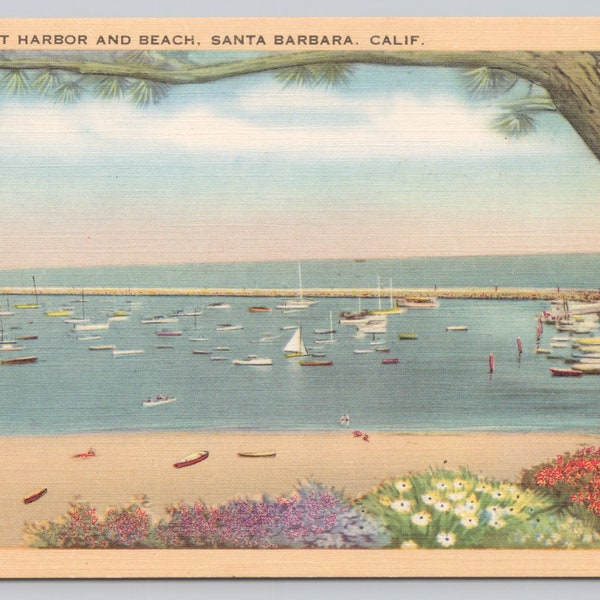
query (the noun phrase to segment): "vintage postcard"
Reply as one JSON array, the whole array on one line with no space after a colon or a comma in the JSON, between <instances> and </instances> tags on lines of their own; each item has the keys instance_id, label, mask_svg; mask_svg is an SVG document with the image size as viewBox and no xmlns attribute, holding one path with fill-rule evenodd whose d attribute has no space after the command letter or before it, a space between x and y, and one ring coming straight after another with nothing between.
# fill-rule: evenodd
<instances>
[{"instance_id":1,"label":"vintage postcard","mask_svg":"<svg viewBox=\"0 0 600 600\"><path fill-rule=\"evenodd\" d=\"M598 191L600 182L600 20L595 18L335 19L0 19L1 142L0 339L0 578L193 577L596 577L600 552L600 292Z\"/></svg>"}]
</instances>

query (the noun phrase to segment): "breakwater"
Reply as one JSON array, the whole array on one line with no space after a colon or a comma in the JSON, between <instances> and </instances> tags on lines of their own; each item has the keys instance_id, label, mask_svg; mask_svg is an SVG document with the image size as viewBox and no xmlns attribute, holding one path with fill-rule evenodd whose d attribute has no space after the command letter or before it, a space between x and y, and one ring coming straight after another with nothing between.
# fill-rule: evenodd
<instances>
[{"instance_id":1,"label":"breakwater","mask_svg":"<svg viewBox=\"0 0 600 600\"><path fill-rule=\"evenodd\" d=\"M382 297L398 299L408 297L432 297L452 299L529 300L553 300L559 298L575 301L597 302L600 298L600 289L567 289L547 288L540 289L526 288L502 288L466 287L464 288L394 288L390 294L389 289L365 288L311 288L303 290L303 296L319 298L373 298ZM229 288L165 288L161 287L141 288L95 287L74 288L70 287L5 287L0 289L0 295L11 296L32 296L36 294L43 296L82 296L152 296L213 297L293 298L298 296L298 290L283 289Z\"/></svg>"}]
</instances>

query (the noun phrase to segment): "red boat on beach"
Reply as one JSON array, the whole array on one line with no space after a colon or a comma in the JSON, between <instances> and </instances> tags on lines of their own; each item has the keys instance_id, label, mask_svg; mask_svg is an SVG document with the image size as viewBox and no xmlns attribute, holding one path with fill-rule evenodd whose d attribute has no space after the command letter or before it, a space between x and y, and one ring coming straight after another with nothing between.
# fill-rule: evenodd
<instances>
[{"instance_id":1,"label":"red boat on beach","mask_svg":"<svg viewBox=\"0 0 600 600\"><path fill-rule=\"evenodd\" d=\"M24 504L29 504L34 502L38 500L48 492L47 488L45 488L23 499Z\"/></svg>"},{"instance_id":2,"label":"red boat on beach","mask_svg":"<svg viewBox=\"0 0 600 600\"><path fill-rule=\"evenodd\" d=\"M561 368L550 368L549 370L552 376L559 377L578 377L582 375L582 371L577 370L573 369Z\"/></svg>"},{"instance_id":3,"label":"red boat on beach","mask_svg":"<svg viewBox=\"0 0 600 600\"><path fill-rule=\"evenodd\" d=\"M181 468L190 466L198 463L206 459L209 455L209 451L201 451L187 456L172 465L176 468Z\"/></svg>"}]
</instances>

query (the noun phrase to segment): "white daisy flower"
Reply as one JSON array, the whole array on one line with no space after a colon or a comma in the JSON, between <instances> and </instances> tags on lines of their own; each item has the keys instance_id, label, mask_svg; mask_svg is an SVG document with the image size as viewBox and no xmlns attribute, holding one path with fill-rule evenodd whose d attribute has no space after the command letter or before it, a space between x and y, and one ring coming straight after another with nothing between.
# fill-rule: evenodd
<instances>
[{"instance_id":1,"label":"white daisy flower","mask_svg":"<svg viewBox=\"0 0 600 600\"><path fill-rule=\"evenodd\" d=\"M456 489L460 490L465 489L466 483L462 480L455 480L452 485L454 489Z\"/></svg>"},{"instance_id":2,"label":"white daisy flower","mask_svg":"<svg viewBox=\"0 0 600 600\"><path fill-rule=\"evenodd\" d=\"M441 512L448 512L450 509L450 504L444 501L439 501L434 504L433 507L436 511Z\"/></svg>"},{"instance_id":3,"label":"white daisy flower","mask_svg":"<svg viewBox=\"0 0 600 600\"><path fill-rule=\"evenodd\" d=\"M431 521L431 516L427 513L415 513L411 518L412 523L418 526L422 527L426 527Z\"/></svg>"},{"instance_id":4,"label":"white daisy flower","mask_svg":"<svg viewBox=\"0 0 600 600\"><path fill-rule=\"evenodd\" d=\"M505 526L505 522L501 519L497 518L494 518L490 520L489 524L492 528L497 529L499 529Z\"/></svg>"},{"instance_id":5,"label":"white daisy flower","mask_svg":"<svg viewBox=\"0 0 600 600\"><path fill-rule=\"evenodd\" d=\"M506 495L500 490L494 490L489 494L495 499L500 499L504 497Z\"/></svg>"},{"instance_id":6,"label":"white daisy flower","mask_svg":"<svg viewBox=\"0 0 600 600\"><path fill-rule=\"evenodd\" d=\"M409 480L400 480L396 481L394 485L399 492L402 493L406 492L412 489L412 486Z\"/></svg>"},{"instance_id":7,"label":"white daisy flower","mask_svg":"<svg viewBox=\"0 0 600 600\"><path fill-rule=\"evenodd\" d=\"M411 502L405 499L401 499L391 503L390 507L397 512L402 513L410 512L411 508Z\"/></svg>"},{"instance_id":8,"label":"white daisy flower","mask_svg":"<svg viewBox=\"0 0 600 600\"><path fill-rule=\"evenodd\" d=\"M470 529L476 527L479 523L479 521L477 517L473 515L464 515L460 522L466 529Z\"/></svg>"},{"instance_id":9,"label":"white daisy flower","mask_svg":"<svg viewBox=\"0 0 600 600\"><path fill-rule=\"evenodd\" d=\"M440 532L436 538L437 543L441 546L445 548L450 547L454 545L456 541L456 535L450 532Z\"/></svg>"},{"instance_id":10,"label":"white daisy flower","mask_svg":"<svg viewBox=\"0 0 600 600\"><path fill-rule=\"evenodd\" d=\"M448 487L447 483L443 481L439 481L434 484L434 487L439 490L444 490L448 489Z\"/></svg>"},{"instance_id":11,"label":"white daisy flower","mask_svg":"<svg viewBox=\"0 0 600 600\"><path fill-rule=\"evenodd\" d=\"M487 507L486 511L489 516L494 517L495 517L500 514L503 514L503 510L502 507L496 505L492 505L492 506Z\"/></svg>"},{"instance_id":12,"label":"white daisy flower","mask_svg":"<svg viewBox=\"0 0 600 600\"><path fill-rule=\"evenodd\" d=\"M421 499L424 504L428 506L433 506L438 500L438 498L430 494L425 494L421 496Z\"/></svg>"}]
</instances>

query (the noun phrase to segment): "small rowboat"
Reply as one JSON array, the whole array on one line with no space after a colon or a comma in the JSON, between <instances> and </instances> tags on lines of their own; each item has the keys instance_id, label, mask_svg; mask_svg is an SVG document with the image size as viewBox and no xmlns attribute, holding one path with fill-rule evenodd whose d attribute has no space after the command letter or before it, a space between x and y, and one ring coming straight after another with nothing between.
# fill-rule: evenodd
<instances>
[{"instance_id":1,"label":"small rowboat","mask_svg":"<svg viewBox=\"0 0 600 600\"><path fill-rule=\"evenodd\" d=\"M257 458L276 457L276 452L272 450L267 451L260 451L242 452L238 452L238 456L242 457Z\"/></svg>"},{"instance_id":2,"label":"small rowboat","mask_svg":"<svg viewBox=\"0 0 600 600\"><path fill-rule=\"evenodd\" d=\"M25 356L23 357L19 357L0 361L2 365L12 365L32 363L36 362L39 359L35 356Z\"/></svg>"},{"instance_id":3,"label":"small rowboat","mask_svg":"<svg viewBox=\"0 0 600 600\"><path fill-rule=\"evenodd\" d=\"M307 367L314 367L329 366L333 365L333 361L329 360L320 361L318 360L303 360L305 361L300 361L300 366Z\"/></svg>"},{"instance_id":4,"label":"small rowboat","mask_svg":"<svg viewBox=\"0 0 600 600\"><path fill-rule=\"evenodd\" d=\"M383 364L397 364L399 363L399 359L397 358L391 358L389 359L385 359L380 362Z\"/></svg>"},{"instance_id":5,"label":"small rowboat","mask_svg":"<svg viewBox=\"0 0 600 600\"><path fill-rule=\"evenodd\" d=\"M269 307L265 306L253 306L248 309L251 312L270 312L271 310Z\"/></svg>"},{"instance_id":6,"label":"small rowboat","mask_svg":"<svg viewBox=\"0 0 600 600\"><path fill-rule=\"evenodd\" d=\"M176 397L170 397L168 396L164 397L159 395L155 398L151 398L147 400L142 402L142 407L153 407L171 403L176 401Z\"/></svg>"},{"instance_id":7,"label":"small rowboat","mask_svg":"<svg viewBox=\"0 0 600 600\"><path fill-rule=\"evenodd\" d=\"M416 340L419 338L418 337L416 333L408 332L404 333L400 332L402 333L398 333L398 339L401 340Z\"/></svg>"},{"instance_id":8,"label":"small rowboat","mask_svg":"<svg viewBox=\"0 0 600 600\"><path fill-rule=\"evenodd\" d=\"M446 331L467 331L469 327L465 326L447 326L446 329Z\"/></svg>"},{"instance_id":9,"label":"small rowboat","mask_svg":"<svg viewBox=\"0 0 600 600\"><path fill-rule=\"evenodd\" d=\"M582 371L573 369L561 368L549 368L550 372L552 376L559 377L578 377L582 375Z\"/></svg>"},{"instance_id":10,"label":"small rowboat","mask_svg":"<svg viewBox=\"0 0 600 600\"><path fill-rule=\"evenodd\" d=\"M206 459L209 455L209 451L201 451L189 455L185 457L173 464L174 468L181 468L190 466L198 463Z\"/></svg>"},{"instance_id":11,"label":"small rowboat","mask_svg":"<svg viewBox=\"0 0 600 600\"><path fill-rule=\"evenodd\" d=\"M47 488L45 488L23 499L24 504L30 504L38 500L42 497L48 492Z\"/></svg>"}]
</instances>

